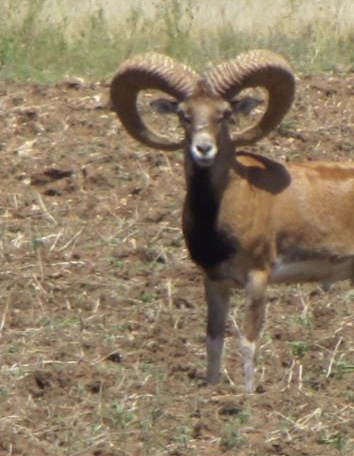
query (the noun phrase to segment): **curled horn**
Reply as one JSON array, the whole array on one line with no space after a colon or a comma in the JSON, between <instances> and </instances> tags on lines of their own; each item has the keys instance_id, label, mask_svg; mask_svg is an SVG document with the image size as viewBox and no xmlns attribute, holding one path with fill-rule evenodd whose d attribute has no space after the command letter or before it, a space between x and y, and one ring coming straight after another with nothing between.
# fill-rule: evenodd
<instances>
[{"instance_id":1,"label":"curled horn","mask_svg":"<svg viewBox=\"0 0 354 456\"><path fill-rule=\"evenodd\" d=\"M255 87L262 87L266 89L268 93L268 102L266 110L259 122L245 129L234 136L233 141L235 146L247 145L260 139L266 135L279 124L291 106L294 97L295 89L295 82L293 74L287 62L280 56L270 51L262 50L256 50L241 54L236 58L216 66L207 72L206 77L215 92L224 98L230 100L235 97L238 93L246 88Z\"/></svg>"},{"instance_id":2,"label":"curled horn","mask_svg":"<svg viewBox=\"0 0 354 456\"><path fill-rule=\"evenodd\" d=\"M119 68L111 83L111 100L113 109L130 135L140 142L153 148L164 150L176 150L182 147L184 141L176 142L172 142L151 130L143 121L137 107L137 97L140 90L153 89L161 90L179 101L184 99L192 94L197 82L200 78L195 72L178 62L167 56L155 53L148 53L132 57L124 62Z\"/></svg>"}]
</instances>

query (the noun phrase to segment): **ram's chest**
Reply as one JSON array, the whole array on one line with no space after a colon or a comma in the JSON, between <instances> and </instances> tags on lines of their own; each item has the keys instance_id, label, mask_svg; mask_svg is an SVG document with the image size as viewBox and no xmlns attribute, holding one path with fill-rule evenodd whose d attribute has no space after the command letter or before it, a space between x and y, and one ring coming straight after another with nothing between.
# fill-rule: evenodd
<instances>
[{"instance_id":1,"label":"ram's chest","mask_svg":"<svg viewBox=\"0 0 354 456\"><path fill-rule=\"evenodd\" d=\"M194 262L206 270L214 267L235 255L237 248L237 243L227 231L218 227L219 205L211 188L207 173L201 171L191 184L190 188L185 200L183 215L183 230L186 243L191 257Z\"/></svg>"},{"instance_id":2,"label":"ram's chest","mask_svg":"<svg viewBox=\"0 0 354 456\"><path fill-rule=\"evenodd\" d=\"M214 267L236 254L236 247L235 243L227 233L217 229L213 224L207 222L201 223L197 222L190 227L184 227L184 234L187 247L193 261L204 269L209 269Z\"/></svg>"}]
</instances>

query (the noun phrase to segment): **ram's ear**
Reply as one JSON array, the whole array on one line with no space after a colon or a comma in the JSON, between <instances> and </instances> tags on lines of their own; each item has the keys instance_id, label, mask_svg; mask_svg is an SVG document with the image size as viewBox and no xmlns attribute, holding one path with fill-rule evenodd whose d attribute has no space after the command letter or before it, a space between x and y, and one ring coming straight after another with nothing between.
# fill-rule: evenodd
<instances>
[{"instance_id":1,"label":"ram's ear","mask_svg":"<svg viewBox=\"0 0 354 456\"><path fill-rule=\"evenodd\" d=\"M234 114L241 114L245 116L248 116L255 108L261 104L265 104L263 100L259 98L250 96L246 96L244 97L232 100L231 103L232 109Z\"/></svg>"},{"instance_id":2,"label":"ram's ear","mask_svg":"<svg viewBox=\"0 0 354 456\"><path fill-rule=\"evenodd\" d=\"M151 101L150 105L153 110L160 114L173 114L177 113L178 103L180 103L176 100L164 98L159 98L152 101Z\"/></svg>"}]
</instances>

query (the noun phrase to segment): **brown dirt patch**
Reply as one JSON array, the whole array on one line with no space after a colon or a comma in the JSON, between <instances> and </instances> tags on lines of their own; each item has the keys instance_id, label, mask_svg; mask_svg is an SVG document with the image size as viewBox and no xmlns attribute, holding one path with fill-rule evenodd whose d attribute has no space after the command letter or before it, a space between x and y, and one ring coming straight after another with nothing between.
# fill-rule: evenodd
<instances>
[{"instance_id":1,"label":"brown dirt patch","mask_svg":"<svg viewBox=\"0 0 354 456\"><path fill-rule=\"evenodd\" d=\"M348 284L338 284L327 295L314 286L273 287L269 291L270 305L265 333L259 345L257 380L261 386L257 395L243 395L240 357L231 322L228 329L224 381L213 391L200 387L205 365L204 336L205 312L200 275L187 256L180 229L180 213L184 191L182 154L168 154L147 150L129 139L107 107L108 84L72 81L52 86L29 84L0 86L0 116L1 140L0 251L2 266L0 272L0 455L82 455L89 456L154 455L188 455L209 456L219 454L300 456L305 455L353 456L354 401L353 292ZM323 158L337 160L353 158L354 75L300 75L295 106L280 129L257 145L252 150L286 160ZM242 307L242 293L235 293L235 302Z\"/></svg>"}]
</instances>

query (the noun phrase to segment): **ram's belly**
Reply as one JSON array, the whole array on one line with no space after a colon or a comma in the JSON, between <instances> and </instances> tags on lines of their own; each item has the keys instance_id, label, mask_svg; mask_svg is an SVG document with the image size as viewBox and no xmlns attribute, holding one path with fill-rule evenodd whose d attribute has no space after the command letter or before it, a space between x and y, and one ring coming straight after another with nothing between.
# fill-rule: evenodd
<instances>
[{"instance_id":1,"label":"ram's belly","mask_svg":"<svg viewBox=\"0 0 354 456\"><path fill-rule=\"evenodd\" d=\"M270 277L270 283L295 282L321 282L326 290L332 283L341 280L354 279L354 257L336 258L309 259L298 261L290 261L285 258L279 257L272 267Z\"/></svg>"}]
</instances>

